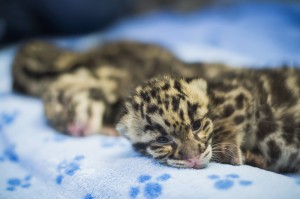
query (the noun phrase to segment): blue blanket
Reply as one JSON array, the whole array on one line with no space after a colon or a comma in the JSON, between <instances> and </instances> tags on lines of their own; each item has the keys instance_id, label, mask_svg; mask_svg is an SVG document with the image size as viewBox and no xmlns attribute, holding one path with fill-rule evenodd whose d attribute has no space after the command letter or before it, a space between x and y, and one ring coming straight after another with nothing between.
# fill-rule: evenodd
<instances>
[{"instance_id":1,"label":"blue blanket","mask_svg":"<svg viewBox=\"0 0 300 199\"><path fill-rule=\"evenodd\" d=\"M141 156L133 151L128 141L120 137L108 137L99 135L82 138L71 137L60 134L48 126L44 116L41 101L30 97L16 95L11 92L11 85L10 66L15 52L16 46L0 51L0 198L52 198L90 199L95 198L211 198L300 198L300 177L295 175L290 176L282 175L247 166L235 166L212 163L206 168L201 170L187 169L178 169L160 165L151 159ZM221 8L209 9L184 16L166 12L154 13L144 16L123 21L105 32L99 33L77 38L65 38L52 41L62 46L79 50L83 50L93 47L105 40L126 38L158 43L168 48L187 61L203 60L208 61L220 61L236 65L250 65L258 67L266 65L273 66L284 63L291 65L300 64L300 5L257 5L249 4Z\"/></svg>"}]
</instances>

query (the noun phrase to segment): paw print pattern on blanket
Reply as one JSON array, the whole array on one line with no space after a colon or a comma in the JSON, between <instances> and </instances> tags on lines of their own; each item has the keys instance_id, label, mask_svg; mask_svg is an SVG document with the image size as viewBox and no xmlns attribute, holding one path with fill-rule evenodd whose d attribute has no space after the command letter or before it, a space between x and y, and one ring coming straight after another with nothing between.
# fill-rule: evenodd
<instances>
[{"instance_id":1,"label":"paw print pattern on blanket","mask_svg":"<svg viewBox=\"0 0 300 199\"><path fill-rule=\"evenodd\" d=\"M217 175L209 175L208 178L214 181L215 181L214 186L216 189L223 190L227 190L233 187L236 182L237 184L237 181L240 186L244 186L244 187L252 185L253 182L252 181L239 179L239 175L235 174L229 174L222 178Z\"/></svg>"},{"instance_id":2,"label":"paw print pattern on blanket","mask_svg":"<svg viewBox=\"0 0 300 199\"><path fill-rule=\"evenodd\" d=\"M5 126L10 124L13 123L13 122L18 114L18 112L16 111L14 111L10 113L0 113L0 134L1 132Z\"/></svg>"},{"instance_id":3,"label":"paw print pattern on blanket","mask_svg":"<svg viewBox=\"0 0 300 199\"><path fill-rule=\"evenodd\" d=\"M56 183L60 186L63 180L66 176L73 176L79 169L80 171L80 162L83 158L84 160L84 156L80 155L76 155L71 161L65 161L65 160L58 164L57 169L57 170L59 174L56 178Z\"/></svg>"},{"instance_id":4,"label":"paw print pattern on blanket","mask_svg":"<svg viewBox=\"0 0 300 199\"><path fill-rule=\"evenodd\" d=\"M25 176L23 179L17 178L11 178L7 180L7 186L6 190L9 191L14 191L18 188L17 187L25 188L29 188L31 185L31 175L29 175Z\"/></svg>"},{"instance_id":5,"label":"paw print pattern on blanket","mask_svg":"<svg viewBox=\"0 0 300 199\"><path fill-rule=\"evenodd\" d=\"M95 197L91 194L89 193L85 195L83 199L94 199Z\"/></svg>"},{"instance_id":6,"label":"paw print pattern on blanket","mask_svg":"<svg viewBox=\"0 0 300 199\"><path fill-rule=\"evenodd\" d=\"M141 192L141 185L143 188L143 194L145 198L149 199L153 199L159 197L161 194L163 189L162 185L158 182L161 182L169 180L172 177L168 174L162 174L162 175L157 177L155 180L157 182L151 182L152 177L149 175L142 175L138 177L139 186L134 186L130 188L129 195L132 198L136 198Z\"/></svg>"},{"instance_id":7,"label":"paw print pattern on blanket","mask_svg":"<svg viewBox=\"0 0 300 199\"><path fill-rule=\"evenodd\" d=\"M6 160L8 160L15 163L16 162L20 161L19 160L18 156L15 151L15 145L11 145L7 147L4 150L2 155L0 155L0 162L2 162Z\"/></svg>"}]
</instances>

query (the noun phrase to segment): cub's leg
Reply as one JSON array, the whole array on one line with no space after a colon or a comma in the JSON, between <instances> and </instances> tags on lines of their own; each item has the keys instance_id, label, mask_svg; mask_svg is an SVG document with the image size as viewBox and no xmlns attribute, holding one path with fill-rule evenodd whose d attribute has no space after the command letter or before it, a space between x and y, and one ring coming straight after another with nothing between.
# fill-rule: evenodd
<instances>
[{"instance_id":1,"label":"cub's leg","mask_svg":"<svg viewBox=\"0 0 300 199\"><path fill-rule=\"evenodd\" d=\"M105 127L114 125L121 110L123 97L129 84L127 83L128 77L126 73L109 66L99 68L95 71L89 71L85 69L81 69L71 74L64 75L53 84L47 93L43 96L45 112L47 118L50 124L56 129L61 132L75 136L82 136L96 134L102 134L117 135L117 132L112 128L104 130Z\"/></svg>"},{"instance_id":2,"label":"cub's leg","mask_svg":"<svg viewBox=\"0 0 300 199\"><path fill-rule=\"evenodd\" d=\"M256 154L252 152L248 151L246 151L245 153L244 151L245 164L249 165L263 169L267 169L267 162L264 156L259 154Z\"/></svg>"},{"instance_id":3,"label":"cub's leg","mask_svg":"<svg viewBox=\"0 0 300 199\"><path fill-rule=\"evenodd\" d=\"M240 129L237 129L240 127L233 128L233 126L231 125L226 125L226 126L223 124L231 124L227 121L222 120L218 121L214 121L215 128L214 131L212 138L212 146L213 156L212 160L221 163L235 165L240 165L244 164L245 159L243 153L241 149L241 143L243 138ZM217 109L215 110L220 112L222 112Z\"/></svg>"}]
</instances>

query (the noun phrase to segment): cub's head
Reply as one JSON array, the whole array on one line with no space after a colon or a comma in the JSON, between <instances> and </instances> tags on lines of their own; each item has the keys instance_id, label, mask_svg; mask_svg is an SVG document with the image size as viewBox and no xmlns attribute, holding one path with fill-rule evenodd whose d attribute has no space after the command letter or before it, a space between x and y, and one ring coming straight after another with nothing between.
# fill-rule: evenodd
<instances>
[{"instance_id":1,"label":"cub's head","mask_svg":"<svg viewBox=\"0 0 300 199\"><path fill-rule=\"evenodd\" d=\"M160 79L153 79L147 82L142 86L137 87L133 95L125 102L125 113L122 117L117 127L132 143L134 148L141 153L152 157L165 164L176 167L193 168L202 168L206 166L210 160L212 156L211 138L213 127L212 121L207 116L209 100L206 93L206 82L202 79L197 79L189 80L181 79L175 80L169 77L165 77Z\"/></svg>"}]
</instances>

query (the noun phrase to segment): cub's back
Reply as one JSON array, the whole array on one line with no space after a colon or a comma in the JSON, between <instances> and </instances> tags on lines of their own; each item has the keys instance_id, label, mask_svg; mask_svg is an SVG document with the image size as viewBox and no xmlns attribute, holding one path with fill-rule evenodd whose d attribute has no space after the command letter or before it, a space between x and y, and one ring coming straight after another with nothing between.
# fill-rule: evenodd
<instances>
[{"instance_id":1,"label":"cub's back","mask_svg":"<svg viewBox=\"0 0 300 199\"><path fill-rule=\"evenodd\" d=\"M286 173L287 172L295 172L296 169L300 173L300 92L300 73L299 69L287 68L283 68L281 69L265 70L259 71L259 75L253 81L258 89L257 98L257 109L256 118L257 122L256 139L258 144L258 148L267 158L269 167L273 170Z\"/></svg>"},{"instance_id":2,"label":"cub's back","mask_svg":"<svg viewBox=\"0 0 300 199\"><path fill-rule=\"evenodd\" d=\"M245 134L243 146L246 147L256 154L261 155L265 158L268 170L284 173L295 172L300 172L300 70L295 68L278 68L274 69L247 70L239 74L235 74L224 81L236 81L247 89L252 98L249 102L253 108L247 109L253 111L252 113L245 113L252 116L251 118L254 125L249 128L245 129Z\"/></svg>"}]
</instances>

